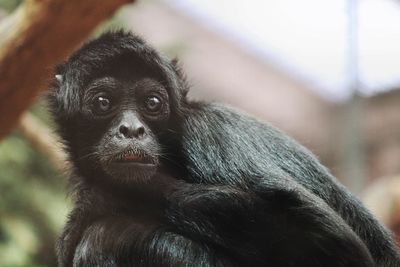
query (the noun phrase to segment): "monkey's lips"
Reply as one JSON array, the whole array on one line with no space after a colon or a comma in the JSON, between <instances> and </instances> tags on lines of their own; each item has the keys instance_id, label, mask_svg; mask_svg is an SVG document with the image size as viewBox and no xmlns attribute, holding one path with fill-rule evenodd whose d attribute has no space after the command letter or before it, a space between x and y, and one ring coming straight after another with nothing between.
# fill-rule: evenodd
<instances>
[{"instance_id":1,"label":"monkey's lips","mask_svg":"<svg viewBox=\"0 0 400 267\"><path fill-rule=\"evenodd\" d=\"M156 160L152 157L151 157L142 151L134 150L132 148L121 153L116 154L114 158L113 157L113 162L118 163L127 163L146 164L150 165L154 165L156 164Z\"/></svg>"}]
</instances>

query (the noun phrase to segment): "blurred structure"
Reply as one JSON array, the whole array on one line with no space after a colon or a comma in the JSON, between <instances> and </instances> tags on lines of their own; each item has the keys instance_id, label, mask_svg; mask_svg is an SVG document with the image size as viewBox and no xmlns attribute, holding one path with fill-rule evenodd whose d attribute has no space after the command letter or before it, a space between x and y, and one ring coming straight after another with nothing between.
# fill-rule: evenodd
<instances>
[{"instance_id":1,"label":"blurred structure","mask_svg":"<svg viewBox=\"0 0 400 267\"><path fill-rule=\"evenodd\" d=\"M394 90L383 93L367 98L365 102L365 111L363 115L363 129L366 134L366 142L367 172L370 179L378 178L384 176L392 176L400 173L400 89L394 89Z\"/></svg>"},{"instance_id":2,"label":"blurred structure","mask_svg":"<svg viewBox=\"0 0 400 267\"><path fill-rule=\"evenodd\" d=\"M391 229L392 229L397 238L396 239L399 246L400 246L400 176L395 176L393 177L386 177L375 182L371 184L367 190L363 193L362 198L367 207L374 213L378 220L379 220L386 225Z\"/></svg>"}]
</instances>

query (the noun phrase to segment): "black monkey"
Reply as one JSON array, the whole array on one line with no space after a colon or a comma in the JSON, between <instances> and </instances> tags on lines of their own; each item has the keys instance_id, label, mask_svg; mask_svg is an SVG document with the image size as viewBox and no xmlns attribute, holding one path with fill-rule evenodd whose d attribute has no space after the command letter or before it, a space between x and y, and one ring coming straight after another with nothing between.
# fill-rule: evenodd
<instances>
[{"instance_id":1,"label":"black monkey","mask_svg":"<svg viewBox=\"0 0 400 267\"><path fill-rule=\"evenodd\" d=\"M400 258L391 236L347 189L342 186L305 148L274 128L224 105L196 102L187 99L188 86L180 69L175 62L162 56L138 37L130 33L119 31L104 34L100 37L85 44L56 69L56 77L49 93L50 107L73 165L71 184L75 204L57 246L60 266L325 266L348 266L357 267L380 266L400 266Z\"/></svg>"}]
</instances>

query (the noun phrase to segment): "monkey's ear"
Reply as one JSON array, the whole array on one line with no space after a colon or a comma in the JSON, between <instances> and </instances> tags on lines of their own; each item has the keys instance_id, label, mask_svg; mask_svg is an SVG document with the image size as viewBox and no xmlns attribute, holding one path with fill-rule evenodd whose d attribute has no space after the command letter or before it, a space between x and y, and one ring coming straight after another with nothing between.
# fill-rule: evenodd
<instances>
[{"instance_id":1,"label":"monkey's ear","mask_svg":"<svg viewBox=\"0 0 400 267\"><path fill-rule=\"evenodd\" d=\"M186 76L183 73L182 69L179 62L179 59L176 57L171 60L171 64L173 67L175 71L178 75L179 77L184 76Z\"/></svg>"},{"instance_id":2,"label":"monkey's ear","mask_svg":"<svg viewBox=\"0 0 400 267\"><path fill-rule=\"evenodd\" d=\"M185 98L188 93L190 87L188 82L187 79L186 75L183 71L180 63L177 57L176 57L171 60L171 64L182 86L182 94Z\"/></svg>"},{"instance_id":3,"label":"monkey's ear","mask_svg":"<svg viewBox=\"0 0 400 267\"><path fill-rule=\"evenodd\" d=\"M52 81L51 81L47 95L48 103L50 103L50 107L52 112L57 116L62 117L69 117L79 111L80 103L79 85L72 79L68 79L68 67L65 63L61 63L55 67Z\"/></svg>"}]
</instances>

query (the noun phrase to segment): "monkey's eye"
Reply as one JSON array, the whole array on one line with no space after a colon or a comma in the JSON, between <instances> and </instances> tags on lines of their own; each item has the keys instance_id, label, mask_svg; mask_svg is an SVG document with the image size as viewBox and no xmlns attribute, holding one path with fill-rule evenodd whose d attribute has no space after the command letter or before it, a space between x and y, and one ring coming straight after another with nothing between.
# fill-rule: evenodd
<instances>
[{"instance_id":1,"label":"monkey's eye","mask_svg":"<svg viewBox=\"0 0 400 267\"><path fill-rule=\"evenodd\" d=\"M154 96L151 96L147 98L145 102L146 108L149 112L155 113L161 110L162 106L162 102L161 101L158 97Z\"/></svg>"},{"instance_id":2,"label":"monkey's eye","mask_svg":"<svg viewBox=\"0 0 400 267\"><path fill-rule=\"evenodd\" d=\"M94 103L94 107L96 112L99 113L104 113L110 110L111 108L111 100L104 96L99 96L95 98Z\"/></svg>"}]
</instances>

